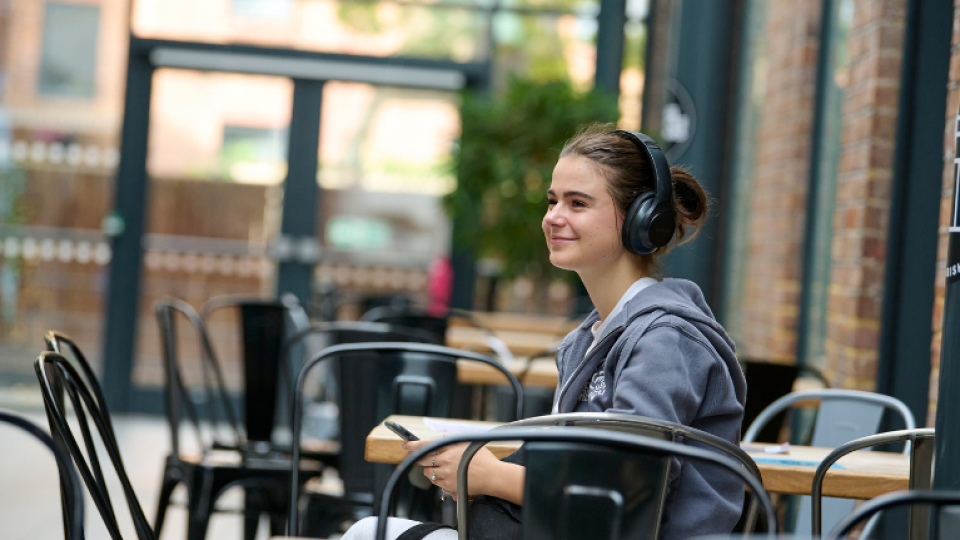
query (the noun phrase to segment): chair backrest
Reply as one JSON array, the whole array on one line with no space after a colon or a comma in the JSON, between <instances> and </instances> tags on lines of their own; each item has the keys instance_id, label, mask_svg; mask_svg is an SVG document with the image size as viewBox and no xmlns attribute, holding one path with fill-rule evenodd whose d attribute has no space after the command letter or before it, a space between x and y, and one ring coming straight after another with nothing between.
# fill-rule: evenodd
<instances>
[{"instance_id":1,"label":"chair backrest","mask_svg":"<svg viewBox=\"0 0 960 540\"><path fill-rule=\"evenodd\" d=\"M933 540L951 540L960 537L960 490L906 490L888 493L867 501L848 516L829 534L824 538L831 540L846 538L859 524L880 512L896 507L920 505L927 505L933 507L930 533L928 537L926 530L922 531L923 537Z\"/></svg>"},{"instance_id":2,"label":"chair backrest","mask_svg":"<svg viewBox=\"0 0 960 540\"><path fill-rule=\"evenodd\" d=\"M573 538L587 540L658 539L672 459L669 455L651 455L624 451L591 443L549 442L527 442L523 449L527 457L524 485L522 535L525 539L548 539Z\"/></svg>"},{"instance_id":3,"label":"chair backrest","mask_svg":"<svg viewBox=\"0 0 960 540\"><path fill-rule=\"evenodd\" d=\"M830 384L822 372L811 366L791 364L780 364L767 361L750 359L744 359L740 361L743 370L750 396L744 407L743 427L750 426L760 413L775 401L793 391L794 384L798 376L806 375L816 379L826 388L830 388ZM782 425L783 412L766 423L758 435L758 439L764 441L776 439Z\"/></svg>"},{"instance_id":4,"label":"chair backrest","mask_svg":"<svg viewBox=\"0 0 960 540\"><path fill-rule=\"evenodd\" d=\"M203 320L191 305L181 300L170 298L157 301L153 306L160 330L165 374L165 406L171 438L172 456L180 456L180 427L184 412L192 428L198 447L205 453L217 447L242 448L246 442L238 417L225 385L221 368L211 343ZM199 382L185 383L183 361L179 353L177 322L181 318L188 322L200 343L199 369L201 376ZM197 406L198 401L202 402L203 408ZM226 431L226 442L222 437Z\"/></svg>"},{"instance_id":5,"label":"chair backrest","mask_svg":"<svg viewBox=\"0 0 960 540\"><path fill-rule=\"evenodd\" d=\"M58 331L48 330L44 336L47 350L58 353L69 359L70 363L79 368L79 374L83 377L83 381L88 387L100 408L105 419L103 436L111 439L113 445L118 446L106 400L101 387L93 370L81 349L72 338ZM64 390L59 377L52 377L51 386L59 406L64 409ZM61 478L61 496L65 511L68 505L69 489ZM55 422L51 415L49 408L46 409L48 425L53 426ZM96 467L94 471L100 471ZM83 414L82 409L79 414Z\"/></svg>"},{"instance_id":6,"label":"chair backrest","mask_svg":"<svg viewBox=\"0 0 960 540\"><path fill-rule=\"evenodd\" d=\"M761 412L756 419L749 427L743 437L744 442L754 442L760 430L772 417L799 402L812 401L821 401L811 444L815 446L828 447L835 447L857 438L877 433L884 410L888 409L898 414L908 430L917 427L912 411L901 401L892 397L871 392L837 389L819 389L791 393L777 400Z\"/></svg>"},{"instance_id":7,"label":"chair backrest","mask_svg":"<svg viewBox=\"0 0 960 540\"><path fill-rule=\"evenodd\" d=\"M309 320L294 295L286 295L281 299L268 299L237 295L225 295L212 298L205 303L200 312L201 318L206 325L214 313L224 309L232 309L239 313L243 379L242 414L245 435L248 444L255 448L269 449L277 418L278 402L289 403L289 390L293 375L286 368L283 358L283 345L288 336L303 327L309 326Z\"/></svg>"},{"instance_id":8,"label":"chair backrest","mask_svg":"<svg viewBox=\"0 0 960 540\"><path fill-rule=\"evenodd\" d=\"M84 380L104 414L109 418L106 400L96 376L93 370L82 351L72 338L58 331L49 330L44 334L44 339L48 351L56 352L67 357L66 353L69 352L72 363L79 367ZM112 425L108 424L112 436Z\"/></svg>"},{"instance_id":9,"label":"chair backrest","mask_svg":"<svg viewBox=\"0 0 960 540\"><path fill-rule=\"evenodd\" d=\"M811 490L812 506L811 530L818 535L822 534L822 485L827 472L840 458L854 451L897 442L909 442L911 448L909 490L932 488L932 479L935 437L935 430L931 428L923 428L882 433L857 439L838 447L822 460L815 474ZM912 532L926 531L929 523L929 515L911 508L909 519L909 527Z\"/></svg>"},{"instance_id":10,"label":"chair backrest","mask_svg":"<svg viewBox=\"0 0 960 540\"><path fill-rule=\"evenodd\" d=\"M504 427L560 426L579 427L587 427L626 432L675 442L691 443L696 446L711 448L737 461L761 482L762 476L758 466L750 456L738 446L712 434L681 424L653 418L633 415L612 413L587 413L569 413L548 415L520 420L508 424ZM753 532L756 522L757 501L751 501L746 517L744 531L746 535Z\"/></svg>"},{"instance_id":11,"label":"chair backrest","mask_svg":"<svg viewBox=\"0 0 960 540\"><path fill-rule=\"evenodd\" d=\"M344 407L340 408L342 424L349 423L354 431L341 435L341 469L345 490L349 492L374 489L371 463L355 464L355 470L362 471L354 476L349 470L344 474L349 459L363 460L366 435L389 414L403 414L437 416L449 410L450 396L456 376L456 364L458 360L470 360L484 363L501 372L514 390L516 398L516 415L522 411L523 401L522 389L516 377L491 357L472 352L431 344L403 342L370 342L341 344L327 347L305 362L298 376L294 393L293 412L293 463L298 463L302 420L304 384L311 369L325 360L339 359L341 372L360 366L374 367L373 376L349 381L342 380L343 393L365 394L369 402L365 411L350 411L355 413L374 414L363 418L351 417ZM298 500L298 467L292 467L292 501ZM298 512L296 504L291 504L290 531L295 536ZM438 377L449 380L448 384L437 384ZM369 407L370 400L377 400L375 407Z\"/></svg>"},{"instance_id":12,"label":"chair backrest","mask_svg":"<svg viewBox=\"0 0 960 540\"><path fill-rule=\"evenodd\" d=\"M139 540L154 540L153 532L147 520L124 467L117 444L108 425L109 420L81 376L66 358L58 353L47 351L42 353L34 363L48 417L52 422L50 427L52 437L66 448L78 470L113 540L122 540L118 522L110 498L90 425L92 421L121 485L124 495ZM85 455L78 442L68 421L60 391L68 397L74 411L84 444Z\"/></svg>"},{"instance_id":13,"label":"chair backrest","mask_svg":"<svg viewBox=\"0 0 960 540\"><path fill-rule=\"evenodd\" d=\"M832 448L862 437L877 433L885 410L893 411L902 419L907 429L916 429L916 424L912 411L901 401L892 397L871 392L837 389L818 389L791 393L779 399L762 411L743 436L743 442L753 442L764 425L779 413L799 402L820 401L811 442L813 446ZM830 504L824 507L823 521L828 529L852 511L856 501L848 499L831 499ZM795 527L797 533L809 533L812 520L812 510L810 497L802 497ZM903 452L909 452L908 443Z\"/></svg>"},{"instance_id":14,"label":"chair backrest","mask_svg":"<svg viewBox=\"0 0 960 540\"><path fill-rule=\"evenodd\" d=\"M761 479L761 473L757 465L751 457L737 445L712 434L685 425L649 417L616 413L587 412L555 414L524 419L509 423L503 427L561 426L578 427L590 427L636 434L676 442L688 441L701 446L708 446L721 452L738 461L757 478Z\"/></svg>"},{"instance_id":15,"label":"chair backrest","mask_svg":"<svg viewBox=\"0 0 960 540\"><path fill-rule=\"evenodd\" d=\"M532 537L533 532L550 531L550 510L559 499L565 507L555 518L576 538L643 538L653 531L651 538L658 538L659 520L666 497L672 463L671 457L626 453L614 449L587 444L529 443L524 448L527 464L526 481L536 488L537 497L524 496L525 519L529 510L532 520L524 519L524 537ZM497 429L542 426L575 426L626 432L675 442L679 434L669 426L655 421L647 423L640 418L617 414L595 413L570 413L521 419ZM589 489L580 496L573 494L565 497L562 491L572 482L581 486L590 484L592 475L613 479L616 485L603 487L617 493L630 493L631 489L639 490L632 498L641 511L624 516L623 503L614 504L618 496L598 496ZM619 534L603 528L616 526ZM565 475L557 475L559 470L570 471ZM586 510L588 514L580 515L577 510ZM585 525L592 530L581 530Z\"/></svg>"},{"instance_id":16,"label":"chair backrest","mask_svg":"<svg viewBox=\"0 0 960 540\"><path fill-rule=\"evenodd\" d=\"M339 470L346 492L353 494L363 493L372 495L374 491L374 472L377 466L364 460L365 437L374 426L391 414L406 414L426 416L449 416L452 390L456 381L456 366L444 361L433 361L428 358L414 359L404 358L401 353L391 355L369 351L355 351L345 362L336 357L323 374L327 377L332 376L336 381L341 443ZM298 373L303 365L289 352L299 343L311 337L321 336L326 346L348 344L394 342L413 343L434 343L435 336L421 329L401 327L381 323L359 322L315 323L291 335L286 341L282 349L292 372Z\"/></svg>"},{"instance_id":17,"label":"chair backrest","mask_svg":"<svg viewBox=\"0 0 960 540\"><path fill-rule=\"evenodd\" d=\"M469 493L467 466L476 451L487 442L512 440L526 441L525 450L536 453L536 459L529 455L525 480L523 539L548 539L571 538L614 540L621 538L657 539L662 510L660 491L667 488L659 482L664 467L674 458L698 460L721 467L740 479L755 492L769 530L776 531L776 519L771 501L759 480L738 462L716 452L644 436L619 432L573 427L550 427L544 428L504 427L483 433L454 436L431 442L409 456L400 463L387 483L379 511L377 540L384 539L387 517L393 503L395 487L411 465L426 455L450 444L471 443L461 459L458 475L458 493ZM469 520L467 499L461 496L458 500L458 517L461 539L466 540ZM581 456L600 460L604 462L574 463ZM609 474L594 474L598 468Z\"/></svg>"},{"instance_id":18,"label":"chair backrest","mask_svg":"<svg viewBox=\"0 0 960 540\"><path fill-rule=\"evenodd\" d=\"M428 332L435 337L434 342L438 344L444 344L448 325L447 317L436 316L412 309L398 309L392 306L379 306L371 309L362 315L360 320L366 322L376 322L409 328L416 328Z\"/></svg>"},{"instance_id":19,"label":"chair backrest","mask_svg":"<svg viewBox=\"0 0 960 540\"><path fill-rule=\"evenodd\" d=\"M11 425L24 431L36 438L52 452L57 463L62 491L62 503L64 535L67 540L83 540L84 536L83 532L84 502L81 484L70 456L64 448L56 443L53 439L38 426L18 415L0 409L0 423Z\"/></svg>"}]
</instances>

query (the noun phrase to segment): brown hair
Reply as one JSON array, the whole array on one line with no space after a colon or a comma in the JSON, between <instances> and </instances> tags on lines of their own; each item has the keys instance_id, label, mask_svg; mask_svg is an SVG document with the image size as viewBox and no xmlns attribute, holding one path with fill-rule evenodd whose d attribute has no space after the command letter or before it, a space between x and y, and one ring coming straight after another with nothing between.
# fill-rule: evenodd
<instances>
[{"instance_id":1,"label":"brown hair","mask_svg":"<svg viewBox=\"0 0 960 540\"><path fill-rule=\"evenodd\" d=\"M577 134L564 145L559 157L582 156L592 161L606 180L608 191L621 215L625 215L632 201L643 192L655 190L655 182L652 168L646 155L635 143L611 131L618 129L612 124L592 124L580 129ZM659 250L650 256L642 256L644 266L650 266L650 258L666 253L674 246L690 241L698 234L707 214L709 203L707 195L695 178L684 168L672 165L670 172L673 189L673 204L677 219L674 241L664 249Z\"/></svg>"}]
</instances>

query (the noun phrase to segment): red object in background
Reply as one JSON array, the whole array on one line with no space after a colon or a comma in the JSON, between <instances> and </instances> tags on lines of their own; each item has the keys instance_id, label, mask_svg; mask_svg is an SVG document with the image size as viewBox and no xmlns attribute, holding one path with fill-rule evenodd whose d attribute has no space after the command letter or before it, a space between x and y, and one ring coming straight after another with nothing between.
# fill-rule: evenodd
<instances>
[{"instance_id":1,"label":"red object in background","mask_svg":"<svg viewBox=\"0 0 960 540\"><path fill-rule=\"evenodd\" d=\"M453 271L449 258L446 255L442 255L433 261L430 267L428 277L428 313L433 316L441 316L445 314L448 309L452 291Z\"/></svg>"}]
</instances>

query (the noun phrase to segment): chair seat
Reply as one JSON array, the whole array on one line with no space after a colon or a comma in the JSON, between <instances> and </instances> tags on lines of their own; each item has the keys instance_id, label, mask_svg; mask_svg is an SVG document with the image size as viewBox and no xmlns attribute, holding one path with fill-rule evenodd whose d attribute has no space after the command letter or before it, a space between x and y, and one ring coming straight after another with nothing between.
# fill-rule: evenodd
<instances>
[{"instance_id":1,"label":"chair seat","mask_svg":"<svg viewBox=\"0 0 960 540\"><path fill-rule=\"evenodd\" d=\"M342 497L345 492L342 479L318 476L308 480L305 484L303 490L305 494L312 495L324 495L332 497Z\"/></svg>"},{"instance_id":2,"label":"chair seat","mask_svg":"<svg viewBox=\"0 0 960 540\"><path fill-rule=\"evenodd\" d=\"M218 467L239 466L243 461L240 453L231 451L212 451L205 455L199 452L181 452L179 457L181 461L196 466ZM248 457L245 462L247 467L253 471L274 471L284 473L290 473L291 461L290 456L272 455L268 457ZM300 471L322 471L322 464L312 459L301 459Z\"/></svg>"}]
</instances>

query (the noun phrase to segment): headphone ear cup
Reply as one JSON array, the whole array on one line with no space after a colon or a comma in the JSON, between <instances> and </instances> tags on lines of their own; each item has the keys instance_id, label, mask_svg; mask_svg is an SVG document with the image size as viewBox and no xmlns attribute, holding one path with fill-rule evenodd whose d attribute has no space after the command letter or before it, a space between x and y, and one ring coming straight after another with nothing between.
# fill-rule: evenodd
<instances>
[{"instance_id":1,"label":"headphone ear cup","mask_svg":"<svg viewBox=\"0 0 960 540\"><path fill-rule=\"evenodd\" d=\"M649 221L655 209L655 194L651 190L636 197L629 207L625 217L621 233L622 243L629 252L640 255L648 255L656 251L657 246L648 244L646 230L649 226Z\"/></svg>"}]
</instances>

